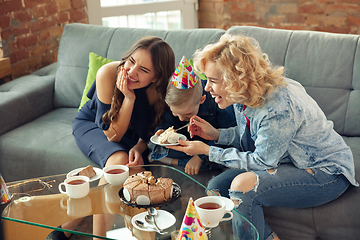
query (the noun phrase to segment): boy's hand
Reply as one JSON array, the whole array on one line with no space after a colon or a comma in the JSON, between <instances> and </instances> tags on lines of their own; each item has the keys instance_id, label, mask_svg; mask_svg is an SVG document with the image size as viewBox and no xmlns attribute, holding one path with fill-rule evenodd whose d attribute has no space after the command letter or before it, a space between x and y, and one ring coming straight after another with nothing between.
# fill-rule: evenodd
<instances>
[{"instance_id":1,"label":"boy's hand","mask_svg":"<svg viewBox=\"0 0 360 240\"><path fill-rule=\"evenodd\" d=\"M189 160L185 167L185 173L189 174L190 175L194 175L198 174L199 171L202 164L202 161L198 155L195 155Z\"/></svg>"},{"instance_id":2,"label":"boy's hand","mask_svg":"<svg viewBox=\"0 0 360 240\"><path fill-rule=\"evenodd\" d=\"M196 135L204 139L211 140L218 140L219 136L220 133L218 129L214 128L211 124L199 117L195 115L196 116L191 117L190 122L194 123L188 127L188 131L190 134L191 139L192 137Z\"/></svg>"},{"instance_id":3,"label":"boy's hand","mask_svg":"<svg viewBox=\"0 0 360 240\"><path fill-rule=\"evenodd\" d=\"M166 130L160 129L155 133L157 136L158 136L164 132Z\"/></svg>"},{"instance_id":4,"label":"boy's hand","mask_svg":"<svg viewBox=\"0 0 360 240\"><path fill-rule=\"evenodd\" d=\"M210 146L206 144L201 141L191 141L179 140L179 145L170 146L166 146L167 148L172 149L177 151L181 151L191 156L203 154L205 155L209 155L209 152Z\"/></svg>"}]
</instances>

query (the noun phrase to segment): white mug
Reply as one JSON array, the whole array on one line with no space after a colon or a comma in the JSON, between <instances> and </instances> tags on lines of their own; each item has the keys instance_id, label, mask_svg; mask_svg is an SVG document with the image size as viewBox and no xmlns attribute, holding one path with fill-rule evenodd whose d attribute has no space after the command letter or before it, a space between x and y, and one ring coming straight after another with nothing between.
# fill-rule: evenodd
<instances>
[{"instance_id":1,"label":"white mug","mask_svg":"<svg viewBox=\"0 0 360 240\"><path fill-rule=\"evenodd\" d=\"M60 192L63 194L67 194L70 198L82 198L88 195L90 189L89 184L89 178L86 176L72 176L74 177L67 178L64 182L60 183L58 187ZM62 186L65 186L65 192L62 188Z\"/></svg>"},{"instance_id":2,"label":"white mug","mask_svg":"<svg viewBox=\"0 0 360 240\"><path fill-rule=\"evenodd\" d=\"M204 227L213 228L218 226L219 222L231 220L233 216L232 212L226 209L226 204L224 200L220 197L216 196L206 196L198 199L194 202L195 207L199 216L201 222ZM230 216L225 218L224 215L226 213L230 214Z\"/></svg>"},{"instance_id":3,"label":"white mug","mask_svg":"<svg viewBox=\"0 0 360 240\"><path fill-rule=\"evenodd\" d=\"M125 181L129 176L129 169L127 166L123 165L113 165L103 168L104 176L106 181L110 184L114 186L118 186L124 183ZM116 173L114 174L109 172L112 171L119 170L119 169L123 171L122 173Z\"/></svg>"}]
</instances>

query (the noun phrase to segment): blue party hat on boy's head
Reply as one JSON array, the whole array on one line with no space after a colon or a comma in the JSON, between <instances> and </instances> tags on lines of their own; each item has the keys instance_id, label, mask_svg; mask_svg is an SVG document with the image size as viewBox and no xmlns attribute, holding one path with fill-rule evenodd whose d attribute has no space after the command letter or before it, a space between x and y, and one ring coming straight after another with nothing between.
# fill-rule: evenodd
<instances>
[{"instance_id":1,"label":"blue party hat on boy's head","mask_svg":"<svg viewBox=\"0 0 360 240\"><path fill-rule=\"evenodd\" d=\"M193 68L185 56L183 56L178 66L172 76L171 81L171 82L176 88L181 89L189 89L195 86L196 84L199 80L198 76L194 73Z\"/></svg>"}]
</instances>

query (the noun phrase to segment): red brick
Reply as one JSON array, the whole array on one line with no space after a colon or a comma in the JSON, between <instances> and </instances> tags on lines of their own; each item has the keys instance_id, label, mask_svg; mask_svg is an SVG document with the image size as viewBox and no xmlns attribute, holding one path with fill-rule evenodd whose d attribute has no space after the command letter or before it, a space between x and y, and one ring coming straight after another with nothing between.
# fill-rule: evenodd
<instances>
[{"instance_id":1,"label":"red brick","mask_svg":"<svg viewBox=\"0 0 360 240\"><path fill-rule=\"evenodd\" d=\"M31 20L31 15L29 14L29 10L27 9L25 10L23 10L14 12L14 18L23 23L23 22L27 22Z\"/></svg>"},{"instance_id":2,"label":"red brick","mask_svg":"<svg viewBox=\"0 0 360 240\"><path fill-rule=\"evenodd\" d=\"M28 68L28 73L31 73L37 70L42 67L41 64L41 57L39 56L35 56L37 57L34 57L27 59L26 64L27 62Z\"/></svg>"},{"instance_id":3,"label":"red brick","mask_svg":"<svg viewBox=\"0 0 360 240\"><path fill-rule=\"evenodd\" d=\"M38 19L44 17L46 17L46 11L45 6L37 6L32 8L31 7L30 11L33 19Z\"/></svg>"},{"instance_id":4,"label":"red brick","mask_svg":"<svg viewBox=\"0 0 360 240\"><path fill-rule=\"evenodd\" d=\"M4 29L10 27L11 16L8 14L0 16L0 28Z\"/></svg>"},{"instance_id":5,"label":"red brick","mask_svg":"<svg viewBox=\"0 0 360 240\"><path fill-rule=\"evenodd\" d=\"M30 26L32 32L34 33L42 30L56 25L56 21L55 23L53 16L52 18L51 16L46 18L40 19L39 19L36 21L31 23Z\"/></svg>"},{"instance_id":6,"label":"red brick","mask_svg":"<svg viewBox=\"0 0 360 240\"><path fill-rule=\"evenodd\" d=\"M63 32L63 27L62 27L57 26L50 29L50 35L52 39L60 39L61 36Z\"/></svg>"},{"instance_id":7,"label":"red brick","mask_svg":"<svg viewBox=\"0 0 360 240\"><path fill-rule=\"evenodd\" d=\"M41 56L41 66L43 67L48 65L56 61L54 57L54 56L53 52L50 52L48 53L43 56Z\"/></svg>"},{"instance_id":8,"label":"red brick","mask_svg":"<svg viewBox=\"0 0 360 240\"><path fill-rule=\"evenodd\" d=\"M306 20L306 15L302 14L288 14L286 20L287 23L298 24L304 24Z\"/></svg>"},{"instance_id":9,"label":"red brick","mask_svg":"<svg viewBox=\"0 0 360 240\"><path fill-rule=\"evenodd\" d=\"M360 12L360 7L359 5L343 4L329 4L326 9L326 12L329 13L337 13L342 15L351 14L356 14Z\"/></svg>"},{"instance_id":10,"label":"red brick","mask_svg":"<svg viewBox=\"0 0 360 240\"><path fill-rule=\"evenodd\" d=\"M232 14L231 17L231 22L238 24L238 23L242 23L257 22L257 18L256 18L255 14L247 13L240 13L236 14Z\"/></svg>"},{"instance_id":11,"label":"red brick","mask_svg":"<svg viewBox=\"0 0 360 240\"><path fill-rule=\"evenodd\" d=\"M72 9L77 9L81 8L86 7L86 1L84 0L71 0L71 3Z\"/></svg>"},{"instance_id":12,"label":"red brick","mask_svg":"<svg viewBox=\"0 0 360 240\"><path fill-rule=\"evenodd\" d=\"M31 8L36 7L38 6L46 3L50 1L48 0L23 0L26 8Z\"/></svg>"},{"instance_id":13,"label":"red brick","mask_svg":"<svg viewBox=\"0 0 360 240\"><path fill-rule=\"evenodd\" d=\"M30 58L33 57L41 56L41 55L45 54L48 50L48 45L43 43L43 44L40 45L35 47L30 50L29 49L29 54Z\"/></svg>"},{"instance_id":14,"label":"red brick","mask_svg":"<svg viewBox=\"0 0 360 240\"><path fill-rule=\"evenodd\" d=\"M45 7L47 15L48 16L56 14L58 11L58 7L56 3L57 2L51 2L47 4L46 3Z\"/></svg>"},{"instance_id":15,"label":"red brick","mask_svg":"<svg viewBox=\"0 0 360 240\"><path fill-rule=\"evenodd\" d=\"M10 60L12 65L13 64L19 62L28 58L29 56L29 54L27 50L25 49L20 49L20 50L12 52L10 55Z\"/></svg>"},{"instance_id":16,"label":"red brick","mask_svg":"<svg viewBox=\"0 0 360 240\"><path fill-rule=\"evenodd\" d=\"M15 26L10 28L11 32L14 37L21 36L25 35L30 33L30 30L28 26L28 23L23 23L22 25L17 27L18 26Z\"/></svg>"},{"instance_id":17,"label":"red brick","mask_svg":"<svg viewBox=\"0 0 360 240\"><path fill-rule=\"evenodd\" d=\"M12 66L12 78L14 79L24 75L27 73L27 66L25 61L23 61L18 63L12 64L11 68Z\"/></svg>"},{"instance_id":18,"label":"red brick","mask_svg":"<svg viewBox=\"0 0 360 240\"><path fill-rule=\"evenodd\" d=\"M66 11L71 9L71 5L70 0L58 0L59 11L62 12L62 11Z\"/></svg>"},{"instance_id":19,"label":"red brick","mask_svg":"<svg viewBox=\"0 0 360 240\"><path fill-rule=\"evenodd\" d=\"M40 43L47 41L51 38L50 29L44 29L44 30L39 32L38 41Z\"/></svg>"},{"instance_id":20,"label":"red brick","mask_svg":"<svg viewBox=\"0 0 360 240\"><path fill-rule=\"evenodd\" d=\"M307 4L300 5L299 8L298 12L300 13L317 14L324 14L324 9L320 8L321 7L316 4L312 3L305 3Z\"/></svg>"},{"instance_id":21,"label":"red brick","mask_svg":"<svg viewBox=\"0 0 360 240\"><path fill-rule=\"evenodd\" d=\"M73 10L69 11L70 15L70 20L71 22L75 22L82 19L87 18L87 13L86 15L85 9L81 9L77 10Z\"/></svg>"},{"instance_id":22,"label":"red brick","mask_svg":"<svg viewBox=\"0 0 360 240\"><path fill-rule=\"evenodd\" d=\"M69 12L61 12L57 14L57 21L58 25L60 23L65 23L69 21L70 20L70 16Z\"/></svg>"},{"instance_id":23,"label":"red brick","mask_svg":"<svg viewBox=\"0 0 360 240\"><path fill-rule=\"evenodd\" d=\"M355 26L359 27L360 25L360 17L350 16L348 16L348 22L350 26ZM356 33L359 34L360 32Z\"/></svg>"},{"instance_id":24,"label":"red brick","mask_svg":"<svg viewBox=\"0 0 360 240\"><path fill-rule=\"evenodd\" d=\"M29 47L30 46L36 45L38 40L38 36L34 34L31 34L31 35L23 37L17 37L15 38L15 42L16 46L20 49Z\"/></svg>"},{"instance_id":25,"label":"red brick","mask_svg":"<svg viewBox=\"0 0 360 240\"><path fill-rule=\"evenodd\" d=\"M337 33L348 33L350 30L351 29L347 27L343 27L327 26L318 26L313 29L316 31L328 32Z\"/></svg>"},{"instance_id":26,"label":"red brick","mask_svg":"<svg viewBox=\"0 0 360 240\"><path fill-rule=\"evenodd\" d=\"M16 11L23 9L22 0L11 0L9 1L4 1L0 3L0 16L5 14L8 13Z\"/></svg>"}]
</instances>

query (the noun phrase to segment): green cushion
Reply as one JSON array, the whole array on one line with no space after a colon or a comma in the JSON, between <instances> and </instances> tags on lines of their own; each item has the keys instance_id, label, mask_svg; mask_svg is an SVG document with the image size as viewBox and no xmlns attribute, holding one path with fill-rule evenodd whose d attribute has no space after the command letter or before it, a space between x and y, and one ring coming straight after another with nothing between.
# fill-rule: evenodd
<instances>
[{"instance_id":1,"label":"green cushion","mask_svg":"<svg viewBox=\"0 0 360 240\"><path fill-rule=\"evenodd\" d=\"M115 60L108 59L100 56L92 52L90 52L89 57L89 68L85 86L82 96L79 108L80 111L81 107L90 99L87 96L87 94L89 90L96 78L97 71L98 71L100 67L106 64L114 61Z\"/></svg>"}]
</instances>

